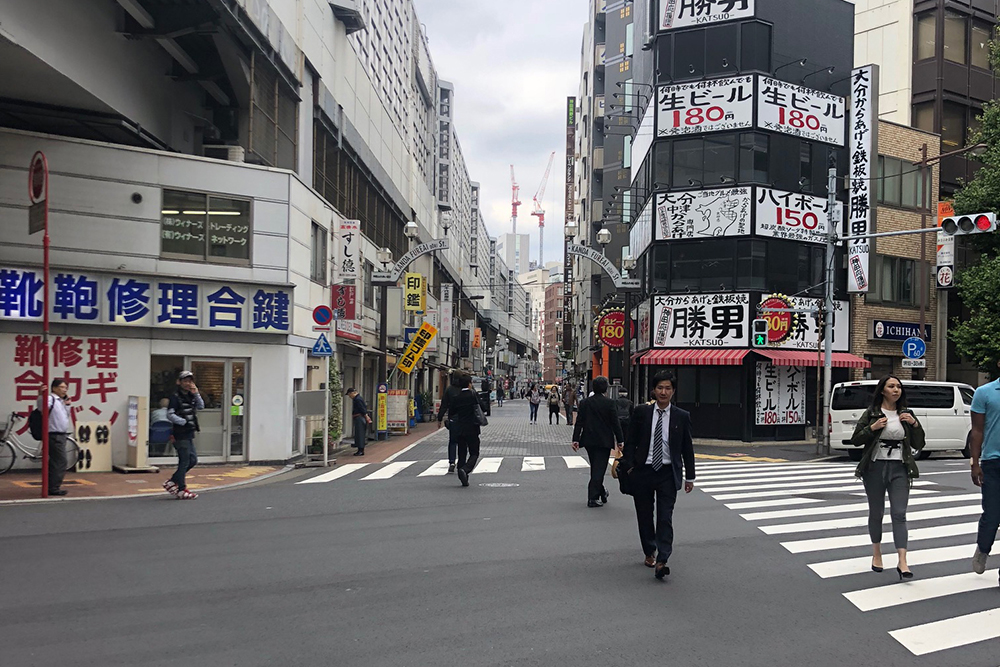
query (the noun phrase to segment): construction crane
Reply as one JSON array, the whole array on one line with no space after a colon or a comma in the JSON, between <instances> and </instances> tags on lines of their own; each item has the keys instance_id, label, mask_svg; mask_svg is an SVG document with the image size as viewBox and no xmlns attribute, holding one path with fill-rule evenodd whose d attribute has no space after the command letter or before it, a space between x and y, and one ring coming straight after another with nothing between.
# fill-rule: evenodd
<instances>
[{"instance_id":1,"label":"construction crane","mask_svg":"<svg viewBox=\"0 0 1000 667\"><path fill-rule=\"evenodd\" d=\"M514 166L510 164L512 193L512 234L516 234L517 216L518 207L523 203L519 199L519 187L515 179Z\"/></svg>"},{"instance_id":2,"label":"construction crane","mask_svg":"<svg viewBox=\"0 0 1000 667\"><path fill-rule=\"evenodd\" d=\"M544 229L545 211L542 205L544 194L556 151L552 151L548 163L541 182L537 191L533 198L533 210L531 215L538 217L539 231L539 260L538 267L543 269L543 245Z\"/></svg>"}]
</instances>

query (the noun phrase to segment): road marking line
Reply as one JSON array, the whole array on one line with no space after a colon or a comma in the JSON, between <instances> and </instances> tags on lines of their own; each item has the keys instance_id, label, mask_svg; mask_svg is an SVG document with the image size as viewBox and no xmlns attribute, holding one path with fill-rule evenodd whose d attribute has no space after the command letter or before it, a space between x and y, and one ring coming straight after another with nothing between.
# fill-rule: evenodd
<instances>
[{"instance_id":1,"label":"road marking line","mask_svg":"<svg viewBox=\"0 0 1000 667\"><path fill-rule=\"evenodd\" d=\"M350 474L368 465L367 463L350 463L337 466L334 470L300 482L296 482L296 484L305 484L326 483L340 478Z\"/></svg>"},{"instance_id":2,"label":"road marking line","mask_svg":"<svg viewBox=\"0 0 1000 667\"><path fill-rule=\"evenodd\" d=\"M868 516L866 516L765 526L759 526L760 530L766 534L773 535L820 531L856 527L863 527L868 525ZM977 505L968 506L943 508L907 513L907 522L911 523L915 521L966 516L982 513L982 508ZM883 524L891 524L891 519L887 514L883 519Z\"/></svg>"},{"instance_id":3,"label":"road marking line","mask_svg":"<svg viewBox=\"0 0 1000 667\"><path fill-rule=\"evenodd\" d=\"M747 521L790 518L805 516L846 513L858 511L867 511L869 505L865 502L841 505L752 513L739 515ZM979 499L980 494L970 494L947 496L926 497L910 500L909 505L910 507L930 504L960 502Z\"/></svg>"},{"instance_id":4,"label":"road marking line","mask_svg":"<svg viewBox=\"0 0 1000 667\"><path fill-rule=\"evenodd\" d=\"M858 535L803 540L780 543L785 549L792 553L805 553L846 548L866 546L871 544L870 536L866 533ZM964 535L975 535L978 531L978 521L973 523L955 524L910 530L908 536L909 542L946 537L952 537Z\"/></svg>"},{"instance_id":5,"label":"road marking line","mask_svg":"<svg viewBox=\"0 0 1000 667\"><path fill-rule=\"evenodd\" d=\"M968 474L970 471L962 470L952 470L954 471L949 471L931 472L921 473L921 476L948 475L949 474Z\"/></svg>"},{"instance_id":6,"label":"road marking line","mask_svg":"<svg viewBox=\"0 0 1000 667\"><path fill-rule=\"evenodd\" d=\"M740 500L754 498L772 498L788 496L798 496L810 494L831 493L835 493L853 491L860 487L860 480L850 485L802 489L798 489L775 491L758 491L743 493L727 493L711 496L715 499L720 501L733 500ZM917 480L912 484L915 486L924 486L933 484L933 482Z\"/></svg>"},{"instance_id":7,"label":"road marking line","mask_svg":"<svg viewBox=\"0 0 1000 667\"><path fill-rule=\"evenodd\" d=\"M415 463L417 461L401 461L391 463L361 479L361 481L388 479Z\"/></svg>"},{"instance_id":8,"label":"road marking line","mask_svg":"<svg viewBox=\"0 0 1000 667\"><path fill-rule=\"evenodd\" d=\"M997 569L992 569L980 576L972 572L927 579L915 579L905 585L892 585L858 590L842 594L861 611L870 611L957 594L997 588Z\"/></svg>"},{"instance_id":9,"label":"road marking line","mask_svg":"<svg viewBox=\"0 0 1000 667\"><path fill-rule=\"evenodd\" d=\"M728 487L734 490L760 488L781 488L798 482L812 482L815 486L826 480L831 482L840 483L855 476L852 470L832 473L815 475L798 475L783 477L769 477L757 479L722 480L702 480L700 475L698 479L704 489L706 486L717 487Z\"/></svg>"},{"instance_id":10,"label":"road marking line","mask_svg":"<svg viewBox=\"0 0 1000 667\"><path fill-rule=\"evenodd\" d=\"M725 483L721 486L717 485L710 485L709 491L714 492L733 492L755 490L772 490L806 488L834 484L844 484L854 479L853 473L846 473L846 474L823 478L816 480L799 482L790 480L779 483L759 484L761 485L744 483L736 485Z\"/></svg>"},{"instance_id":11,"label":"road marking line","mask_svg":"<svg viewBox=\"0 0 1000 667\"><path fill-rule=\"evenodd\" d=\"M425 470L417 475L418 477L431 476L442 476L447 474L449 465L448 460L440 460L435 462Z\"/></svg>"},{"instance_id":12,"label":"road marking line","mask_svg":"<svg viewBox=\"0 0 1000 667\"><path fill-rule=\"evenodd\" d=\"M870 572L871 554L864 556L814 563L807 566L823 579ZM969 545L962 545L923 550L907 551L907 561L910 566L926 565L959 560L971 559L971 553ZM883 563L885 568L890 570L898 564L896 554L886 553L883 557Z\"/></svg>"},{"instance_id":13,"label":"road marking line","mask_svg":"<svg viewBox=\"0 0 1000 667\"><path fill-rule=\"evenodd\" d=\"M699 478L709 478L713 480L728 481L766 479L770 477L778 479L800 475L831 475L849 472L854 473L853 468L841 467L822 469L811 466L807 468L790 468L750 473L731 473L727 472L719 473L711 471L699 474Z\"/></svg>"},{"instance_id":14,"label":"road marking line","mask_svg":"<svg viewBox=\"0 0 1000 667\"><path fill-rule=\"evenodd\" d=\"M916 656L923 655L980 642L1000 637L1000 608L984 611L893 631L888 633Z\"/></svg>"},{"instance_id":15,"label":"road marking line","mask_svg":"<svg viewBox=\"0 0 1000 667\"><path fill-rule=\"evenodd\" d=\"M779 498L781 499L758 501L753 501L727 504L724 506L731 510L752 509L766 507L785 506L811 504L825 502L818 499L794 498Z\"/></svg>"},{"instance_id":16,"label":"road marking line","mask_svg":"<svg viewBox=\"0 0 1000 667\"><path fill-rule=\"evenodd\" d=\"M521 470L522 472L533 471L545 471L545 461L544 457L525 456L523 457Z\"/></svg>"},{"instance_id":17,"label":"road marking line","mask_svg":"<svg viewBox=\"0 0 1000 667\"><path fill-rule=\"evenodd\" d=\"M749 456L736 459L730 456L725 456L702 454L695 454L695 458L704 460L725 462L744 461L749 463L756 462L783 462L788 459L764 457L753 457Z\"/></svg>"},{"instance_id":18,"label":"road marking line","mask_svg":"<svg viewBox=\"0 0 1000 667\"><path fill-rule=\"evenodd\" d=\"M589 468L589 462L581 456L563 456L562 458L564 459L569 469L576 469Z\"/></svg>"},{"instance_id":19,"label":"road marking line","mask_svg":"<svg viewBox=\"0 0 1000 667\"><path fill-rule=\"evenodd\" d=\"M472 472L472 474L480 474L497 473L503 460L503 457L488 457L480 460L476 467Z\"/></svg>"}]
</instances>

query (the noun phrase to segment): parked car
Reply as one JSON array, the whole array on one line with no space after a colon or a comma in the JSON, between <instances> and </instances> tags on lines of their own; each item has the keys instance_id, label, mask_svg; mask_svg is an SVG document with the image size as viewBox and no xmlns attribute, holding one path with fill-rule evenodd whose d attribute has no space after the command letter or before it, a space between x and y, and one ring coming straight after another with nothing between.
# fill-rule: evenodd
<instances>
[{"instance_id":1,"label":"parked car","mask_svg":"<svg viewBox=\"0 0 1000 667\"><path fill-rule=\"evenodd\" d=\"M969 412L975 388L962 383L903 380L902 384L906 394L907 404L925 429L926 445L917 458L925 459L934 451L960 450L966 458L970 457L971 416ZM863 411L871 405L873 392L878 380L838 383L833 389L830 414L831 450L846 450L852 460L859 461L862 454L862 448L850 446L856 424Z\"/></svg>"}]
</instances>

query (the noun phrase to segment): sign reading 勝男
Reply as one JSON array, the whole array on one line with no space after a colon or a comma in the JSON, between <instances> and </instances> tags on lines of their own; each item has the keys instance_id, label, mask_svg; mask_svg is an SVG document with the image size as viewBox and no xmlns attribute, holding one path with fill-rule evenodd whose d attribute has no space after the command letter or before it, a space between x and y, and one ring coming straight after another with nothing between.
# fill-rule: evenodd
<instances>
[{"instance_id":1,"label":"sign reading \u52dd\u7537","mask_svg":"<svg viewBox=\"0 0 1000 667\"><path fill-rule=\"evenodd\" d=\"M667 30L754 17L754 0L658 0L658 22L659 30Z\"/></svg>"},{"instance_id":2,"label":"sign reading \u52dd\u7537","mask_svg":"<svg viewBox=\"0 0 1000 667\"><path fill-rule=\"evenodd\" d=\"M851 80L851 98L848 175L850 184L847 215L849 236L867 236L873 227L876 208L872 199L873 158L877 155L878 82L879 71L877 64L853 69ZM847 242L848 272L848 292L863 293L869 291L869 268L870 238L858 238Z\"/></svg>"}]
</instances>

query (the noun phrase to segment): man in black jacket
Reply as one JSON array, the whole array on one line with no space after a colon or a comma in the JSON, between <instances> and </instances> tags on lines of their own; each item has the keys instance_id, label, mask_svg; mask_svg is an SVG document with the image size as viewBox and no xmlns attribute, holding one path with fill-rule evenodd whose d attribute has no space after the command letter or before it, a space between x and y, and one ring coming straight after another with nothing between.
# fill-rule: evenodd
<instances>
[{"instance_id":1,"label":"man in black jacket","mask_svg":"<svg viewBox=\"0 0 1000 667\"><path fill-rule=\"evenodd\" d=\"M356 451L354 456L363 456L367 438L367 427L372 422L366 403L357 390L353 388L349 388L346 395L352 399L352 414L354 435Z\"/></svg>"},{"instance_id":2,"label":"man in black jacket","mask_svg":"<svg viewBox=\"0 0 1000 667\"><path fill-rule=\"evenodd\" d=\"M694 457L690 413L671 404L677 381L672 373L664 371L653 376L655 404L644 404L635 408L619 469L623 466L630 476L641 544L645 555L645 565L655 568L655 578L661 579L670 572L667 562L672 552L673 535L672 516L678 492L683 485L687 494L693 490L695 478ZM657 510L655 528L653 519L654 499Z\"/></svg>"},{"instance_id":3,"label":"man in black jacket","mask_svg":"<svg viewBox=\"0 0 1000 667\"><path fill-rule=\"evenodd\" d=\"M167 418L173 425L173 445L178 457L178 467L173 476L164 484L164 488L170 493L180 499L195 499L199 496L186 488L186 473L196 465L198 460L194 444L195 434L200 430L197 417L197 411L205 408L204 401L196 385L193 373L187 369L178 374L176 393L171 396L167 412Z\"/></svg>"},{"instance_id":4,"label":"man in black jacket","mask_svg":"<svg viewBox=\"0 0 1000 667\"><path fill-rule=\"evenodd\" d=\"M608 493L603 485L603 481L612 449L620 447L623 437L614 402L605 396L608 386L608 381L606 377L601 376L594 379L593 384L594 394L581 402L573 432L573 450L577 451L582 447L586 449L590 460L591 474L588 489L588 507L600 507L608 501Z\"/></svg>"},{"instance_id":5,"label":"man in black jacket","mask_svg":"<svg viewBox=\"0 0 1000 667\"><path fill-rule=\"evenodd\" d=\"M451 404L461 391L462 372L455 371L451 373L449 386L445 390L437 415L438 428L440 428L442 421L446 418ZM458 450L458 445L454 434L451 430L450 420L445 424L449 431L448 454L449 466L448 473L454 473Z\"/></svg>"}]
</instances>

